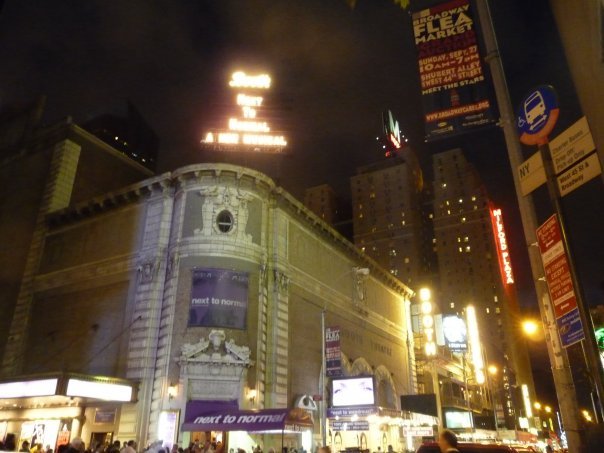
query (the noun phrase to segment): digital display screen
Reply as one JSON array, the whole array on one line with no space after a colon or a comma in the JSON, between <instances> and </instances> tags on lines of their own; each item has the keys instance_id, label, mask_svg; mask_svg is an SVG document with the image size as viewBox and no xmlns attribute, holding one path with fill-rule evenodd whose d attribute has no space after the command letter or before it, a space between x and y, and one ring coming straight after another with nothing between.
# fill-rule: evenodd
<instances>
[{"instance_id":1,"label":"digital display screen","mask_svg":"<svg viewBox=\"0 0 604 453\"><path fill-rule=\"evenodd\" d=\"M472 428L471 420L469 412L464 412L458 411L452 412L445 412L446 427L450 429L463 428Z\"/></svg>"},{"instance_id":2,"label":"digital display screen","mask_svg":"<svg viewBox=\"0 0 604 453\"><path fill-rule=\"evenodd\" d=\"M371 405L375 404L374 384L373 377L357 377L359 378L332 379L332 403L333 407Z\"/></svg>"}]
</instances>

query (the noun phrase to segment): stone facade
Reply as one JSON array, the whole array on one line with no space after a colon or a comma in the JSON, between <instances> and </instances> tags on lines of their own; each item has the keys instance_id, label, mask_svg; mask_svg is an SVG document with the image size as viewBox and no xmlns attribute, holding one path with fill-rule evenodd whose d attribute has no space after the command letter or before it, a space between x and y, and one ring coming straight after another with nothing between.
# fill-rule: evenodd
<instances>
[{"instance_id":1,"label":"stone facade","mask_svg":"<svg viewBox=\"0 0 604 453\"><path fill-rule=\"evenodd\" d=\"M400 408L399 395L415 392L413 340L409 319L409 300L413 293L262 173L226 164L199 164L151 178L90 201L74 204L39 218L45 225L40 241L39 265L32 267L27 286L36 316L43 320L45 304L58 310L53 319L64 316L69 335L57 334L58 341L47 343L45 354L54 358L51 364L40 359L40 341L13 342L10 355L4 356L5 370L19 357L38 363L35 372L49 371L58 360L72 372L105 373L139 382L138 403L122 405L118 419L117 439L137 438L142 444L156 439L161 410L179 410L183 418L187 400L237 400L241 408L291 408L302 395L320 394L321 356L321 312L325 310L326 325L341 327L344 375L375 374L380 405L394 409ZM246 329L229 329L218 326L190 327L189 323L193 270L207 268L228 269L249 275ZM31 334L32 319L14 320L12 336ZM50 331L63 331L38 321L36 334L46 339ZM81 338L84 347L68 347L71 338ZM359 276L357 268L368 268L369 276Z\"/></svg>"}]
</instances>

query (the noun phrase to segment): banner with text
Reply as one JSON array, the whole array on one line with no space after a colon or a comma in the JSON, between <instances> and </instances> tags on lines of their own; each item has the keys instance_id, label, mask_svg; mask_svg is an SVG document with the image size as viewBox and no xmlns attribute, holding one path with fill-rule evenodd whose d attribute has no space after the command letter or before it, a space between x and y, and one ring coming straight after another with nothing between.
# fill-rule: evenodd
<instances>
[{"instance_id":1,"label":"banner with text","mask_svg":"<svg viewBox=\"0 0 604 453\"><path fill-rule=\"evenodd\" d=\"M191 302L188 326L211 327L220 327L236 329L245 329L246 325L248 301L248 273L221 269L193 269L192 281Z\"/></svg>"},{"instance_id":2,"label":"banner with text","mask_svg":"<svg viewBox=\"0 0 604 453\"><path fill-rule=\"evenodd\" d=\"M326 375L330 377L341 376L341 357L340 334L340 327L327 327L325 331L325 346L326 368Z\"/></svg>"},{"instance_id":3,"label":"banner with text","mask_svg":"<svg viewBox=\"0 0 604 453\"><path fill-rule=\"evenodd\" d=\"M562 238L562 232L556 215L553 215L542 225L537 230L537 237L550 296L554 309L558 330L563 347L567 347L584 339L585 337L579 313L575 291L571 275L569 262Z\"/></svg>"},{"instance_id":4,"label":"banner with text","mask_svg":"<svg viewBox=\"0 0 604 453\"><path fill-rule=\"evenodd\" d=\"M471 13L469 0L454 0L415 12L412 16L415 42L418 53L418 61L427 141L462 133L476 126L482 126L494 122L494 117L479 51L476 24Z\"/></svg>"}]
</instances>

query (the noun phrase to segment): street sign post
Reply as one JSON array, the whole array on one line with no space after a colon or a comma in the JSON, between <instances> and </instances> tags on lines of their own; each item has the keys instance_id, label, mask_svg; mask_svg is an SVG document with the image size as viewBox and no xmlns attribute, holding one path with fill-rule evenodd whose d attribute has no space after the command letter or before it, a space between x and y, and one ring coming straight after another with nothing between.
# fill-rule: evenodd
<instances>
[{"instance_id":1,"label":"street sign post","mask_svg":"<svg viewBox=\"0 0 604 453\"><path fill-rule=\"evenodd\" d=\"M538 152L522 163L518 168L518 172L522 195L526 196L527 195L546 182L546 175L541 152Z\"/></svg>"},{"instance_id":2,"label":"street sign post","mask_svg":"<svg viewBox=\"0 0 604 453\"><path fill-rule=\"evenodd\" d=\"M539 248L542 257L545 273L545 277L552 302L562 346L567 347L585 338L578 308L575 290L573 283L568 259L562 239L562 233L558 222L557 215L553 215L542 225L537 230L537 236Z\"/></svg>"},{"instance_id":3,"label":"street sign post","mask_svg":"<svg viewBox=\"0 0 604 453\"><path fill-rule=\"evenodd\" d=\"M558 188L561 196L564 196L601 174L602 170L597 153L593 152L585 159L577 163L569 169L557 177Z\"/></svg>"},{"instance_id":4,"label":"street sign post","mask_svg":"<svg viewBox=\"0 0 604 453\"><path fill-rule=\"evenodd\" d=\"M516 121L517 127L520 132L520 141L525 144L530 145L539 145L547 143L547 138L553 129L558 119L559 112L557 96L554 90L551 86L544 85L536 88L525 97L518 110Z\"/></svg>"},{"instance_id":5,"label":"street sign post","mask_svg":"<svg viewBox=\"0 0 604 453\"><path fill-rule=\"evenodd\" d=\"M582 159L595 150L595 146L586 117L583 117L552 140L549 145L555 173L559 174L568 168L576 162Z\"/></svg>"}]
</instances>

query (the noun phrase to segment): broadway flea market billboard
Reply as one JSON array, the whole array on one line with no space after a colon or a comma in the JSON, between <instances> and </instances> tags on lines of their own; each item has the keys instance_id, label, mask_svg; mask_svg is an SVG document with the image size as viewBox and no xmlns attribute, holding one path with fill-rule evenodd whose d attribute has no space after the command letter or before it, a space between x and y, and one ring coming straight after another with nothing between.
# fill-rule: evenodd
<instances>
[{"instance_id":1,"label":"broadway flea market billboard","mask_svg":"<svg viewBox=\"0 0 604 453\"><path fill-rule=\"evenodd\" d=\"M488 98L488 91L478 46L478 39L475 22L471 12L469 0L454 0L415 12L412 16L415 43L418 53L418 61L425 123L426 139L430 140L458 134L474 127L486 125L494 121L491 104Z\"/></svg>"},{"instance_id":2,"label":"broadway flea market billboard","mask_svg":"<svg viewBox=\"0 0 604 453\"><path fill-rule=\"evenodd\" d=\"M221 269L204 268L206 269L192 269L192 287L188 326L193 327L221 327L235 329L245 329L246 325L248 302L248 285L249 277L248 273Z\"/></svg>"}]
</instances>

